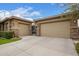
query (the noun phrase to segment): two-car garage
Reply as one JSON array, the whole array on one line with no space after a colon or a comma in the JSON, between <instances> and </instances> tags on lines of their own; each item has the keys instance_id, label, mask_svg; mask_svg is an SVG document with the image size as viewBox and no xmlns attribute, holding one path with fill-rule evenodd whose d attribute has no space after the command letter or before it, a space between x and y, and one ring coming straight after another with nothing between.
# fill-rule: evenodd
<instances>
[{"instance_id":1,"label":"two-car garage","mask_svg":"<svg viewBox=\"0 0 79 59\"><path fill-rule=\"evenodd\" d=\"M70 38L70 19L68 18L61 18L63 17L59 18L57 17L56 19L56 16L54 20L54 17L50 17L52 18L48 18L41 20L36 21L37 27L37 35L42 36L52 37L61 38Z\"/></svg>"},{"instance_id":2,"label":"two-car garage","mask_svg":"<svg viewBox=\"0 0 79 59\"><path fill-rule=\"evenodd\" d=\"M40 33L41 31L40 35L43 36L55 37L62 38L70 38L70 22L68 21L63 21L59 22L51 22L49 23L41 24L40 29Z\"/></svg>"}]
</instances>

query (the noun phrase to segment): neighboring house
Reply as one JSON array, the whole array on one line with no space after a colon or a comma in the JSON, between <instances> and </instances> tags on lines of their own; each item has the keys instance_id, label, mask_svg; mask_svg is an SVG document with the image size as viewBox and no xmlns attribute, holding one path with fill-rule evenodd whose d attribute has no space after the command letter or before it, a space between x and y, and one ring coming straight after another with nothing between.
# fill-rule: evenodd
<instances>
[{"instance_id":1,"label":"neighboring house","mask_svg":"<svg viewBox=\"0 0 79 59\"><path fill-rule=\"evenodd\" d=\"M13 16L12 16L8 18L5 18L4 20L0 22L0 31L14 31L16 37L17 36L22 36L31 35L31 27L32 21L28 21L28 20L17 17Z\"/></svg>"},{"instance_id":2,"label":"neighboring house","mask_svg":"<svg viewBox=\"0 0 79 59\"><path fill-rule=\"evenodd\" d=\"M61 38L66 38L79 39L79 35L78 32L79 34L77 24L77 19L73 19L74 14L73 16L70 12L70 14L63 14L56 16L46 18L37 20L35 22L37 26L37 35L42 36L54 37L58 38L56 37Z\"/></svg>"}]
</instances>

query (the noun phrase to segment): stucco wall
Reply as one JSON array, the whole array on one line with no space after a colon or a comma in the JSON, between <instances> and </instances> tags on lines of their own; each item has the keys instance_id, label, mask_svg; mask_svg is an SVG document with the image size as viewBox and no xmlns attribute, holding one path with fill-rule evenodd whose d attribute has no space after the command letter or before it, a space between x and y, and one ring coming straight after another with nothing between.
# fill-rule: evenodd
<instances>
[{"instance_id":1,"label":"stucco wall","mask_svg":"<svg viewBox=\"0 0 79 59\"><path fill-rule=\"evenodd\" d=\"M29 35L31 35L31 23L26 22L18 20L14 19L16 20L13 20L13 25L11 29L15 31L16 35L20 35L21 37L22 33L23 33L27 34L28 31L28 36ZM27 26L28 26L28 30L27 31ZM26 31L25 32L25 30L26 30ZM19 31L20 31L20 32L19 33Z\"/></svg>"},{"instance_id":2,"label":"stucco wall","mask_svg":"<svg viewBox=\"0 0 79 59\"><path fill-rule=\"evenodd\" d=\"M28 31L30 36L31 34L31 22L22 21L18 19L12 19L14 18L10 19L9 19L1 23L1 31L10 31L14 31L15 35L15 36L19 36L20 33L19 30L21 27L20 26L20 22L22 24L26 24L26 28L28 24L29 25L28 29L30 29ZM26 29L22 27L22 32L23 30L24 29ZM6 25L6 24L7 24L8 25ZM6 27L7 26L7 29ZM3 29L4 29L5 30L3 30ZM26 30L27 32L27 29Z\"/></svg>"}]
</instances>

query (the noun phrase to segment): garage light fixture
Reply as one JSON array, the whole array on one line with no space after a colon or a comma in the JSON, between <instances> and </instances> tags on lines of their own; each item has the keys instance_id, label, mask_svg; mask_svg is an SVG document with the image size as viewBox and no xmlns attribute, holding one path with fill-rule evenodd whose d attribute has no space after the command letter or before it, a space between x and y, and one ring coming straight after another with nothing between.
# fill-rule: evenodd
<instances>
[{"instance_id":1,"label":"garage light fixture","mask_svg":"<svg viewBox=\"0 0 79 59\"><path fill-rule=\"evenodd\" d=\"M77 22L78 28L79 26L79 20L78 18Z\"/></svg>"}]
</instances>

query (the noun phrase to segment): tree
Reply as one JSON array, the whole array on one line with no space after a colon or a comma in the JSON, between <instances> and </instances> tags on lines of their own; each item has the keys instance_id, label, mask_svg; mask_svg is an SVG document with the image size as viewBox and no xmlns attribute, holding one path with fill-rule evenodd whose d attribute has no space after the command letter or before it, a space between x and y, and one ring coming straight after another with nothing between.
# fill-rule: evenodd
<instances>
[{"instance_id":1,"label":"tree","mask_svg":"<svg viewBox=\"0 0 79 59\"><path fill-rule=\"evenodd\" d=\"M73 4L68 4L69 7L68 10L65 11L70 12L73 14L73 20L76 20L79 28L79 4L77 3L71 3Z\"/></svg>"},{"instance_id":2,"label":"tree","mask_svg":"<svg viewBox=\"0 0 79 59\"><path fill-rule=\"evenodd\" d=\"M79 16L79 4L75 3L68 3L68 9L64 12L67 13L72 13L74 16L74 18L78 18Z\"/></svg>"}]
</instances>

